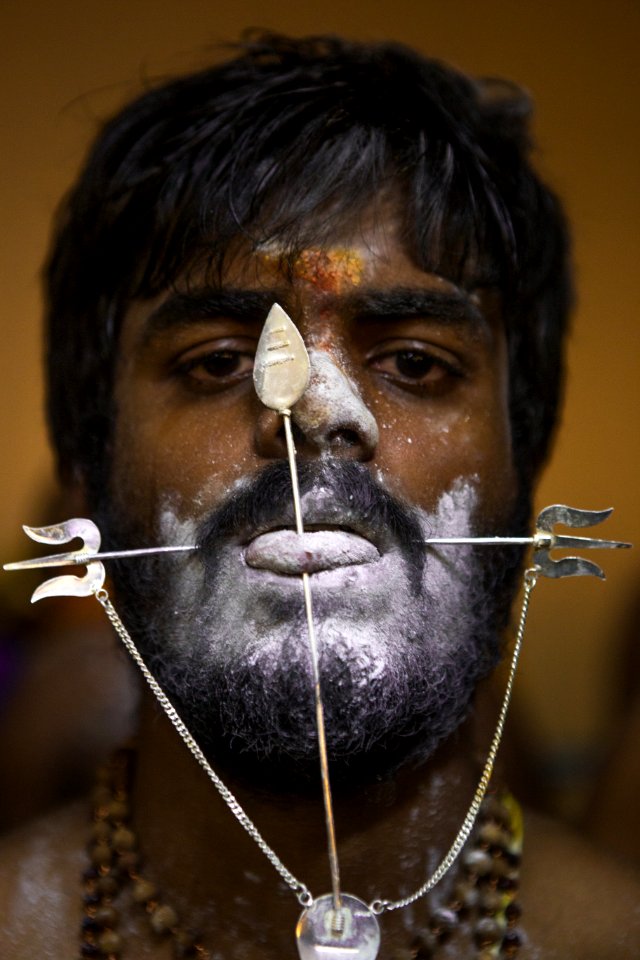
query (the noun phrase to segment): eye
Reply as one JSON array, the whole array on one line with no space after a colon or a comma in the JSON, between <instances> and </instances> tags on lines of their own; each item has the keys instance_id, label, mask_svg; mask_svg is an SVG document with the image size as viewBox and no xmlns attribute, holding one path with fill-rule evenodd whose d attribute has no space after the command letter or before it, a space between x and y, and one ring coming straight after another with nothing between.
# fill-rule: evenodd
<instances>
[{"instance_id":1,"label":"eye","mask_svg":"<svg viewBox=\"0 0 640 960\"><path fill-rule=\"evenodd\" d=\"M227 350L209 353L203 357L192 360L188 365L188 370L192 376L202 379L209 378L216 378L225 379L230 377L235 378L251 372L253 365L253 357Z\"/></svg>"},{"instance_id":2,"label":"eye","mask_svg":"<svg viewBox=\"0 0 640 960\"><path fill-rule=\"evenodd\" d=\"M455 358L440 348L423 344L408 343L388 343L384 345L384 351L370 357L370 366L385 378L408 388L429 391L435 391L445 388L455 378L462 376L462 372Z\"/></svg>"},{"instance_id":3,"label":"eye","mask_svg":"<svg viewBox=\"0 0 640 960\"><path fill-rule=\"evenodd\" d=\"M232 386L251 376L254 363L255 343L244 338L240 340L201 344L182 354L174 365L175 373L197 388L217 390Z\"/></svg>"},{"instance_id":4,"label":"eye","mask_svg":"<svg viewBox=\"0 0 640 960\"><path fill-rule=\"evenodd\" d=\"M398 351L395 355L395 365L398 371L401 375L411 379L421 380L430 375L443 372L442 366L437 364L434 358L422 351L410 350Z\"/></svg>"}]
</instances>

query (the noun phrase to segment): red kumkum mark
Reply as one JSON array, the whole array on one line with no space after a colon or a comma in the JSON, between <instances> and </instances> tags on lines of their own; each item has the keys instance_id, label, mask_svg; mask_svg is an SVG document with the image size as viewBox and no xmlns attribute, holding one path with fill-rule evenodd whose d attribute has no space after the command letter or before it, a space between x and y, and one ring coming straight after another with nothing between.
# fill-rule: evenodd
<instances>
[{"instance_id":1,"label":"red kumkum mark","mask_svg":"<svg viewBox=\"0 0 640 960\"><path fill-rule=\"evenodd\" d=\"M351 250L343 248L334 248L327 250L314 248L303 251L296 259L293 266L296 277L313 285L323 292L328 293L340 293L349 287L357 285L361 282L364 271L364 265L361 255Z\"/></svg>"}]
</instances>

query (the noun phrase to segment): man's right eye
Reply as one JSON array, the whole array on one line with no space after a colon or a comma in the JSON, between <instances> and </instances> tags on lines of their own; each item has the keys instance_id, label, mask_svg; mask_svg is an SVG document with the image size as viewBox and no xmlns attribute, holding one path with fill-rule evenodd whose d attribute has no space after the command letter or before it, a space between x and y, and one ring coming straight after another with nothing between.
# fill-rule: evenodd
<instances>
[{"instance_id":1,"label":"man's right eye","mask_svg":"<svg viewBox=\"0 0 640 960\"><path fill-rule=\"evenodd\" d=\"M249 349L225 347L215 349L200 347L182 355L174 366L174 371L177 376L203 388L222 389L235 384L251 376L254 363L254 351Z\"/></svg>"}]
</instances>

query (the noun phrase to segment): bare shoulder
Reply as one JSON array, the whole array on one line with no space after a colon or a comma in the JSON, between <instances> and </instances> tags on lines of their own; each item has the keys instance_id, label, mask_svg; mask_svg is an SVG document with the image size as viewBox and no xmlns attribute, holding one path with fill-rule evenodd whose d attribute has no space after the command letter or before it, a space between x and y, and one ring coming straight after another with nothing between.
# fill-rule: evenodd
<instances>
[{"instance_id":1,"label":"bare shoulder","mask_svg":"<svg viewBox=\"0 0 640 960\"><path fill-rule=\"evenodd\" d=\"M24 960L28 957L49 957L55 960L77 954L77 940L81 911L81 874L86 865L84 850L87 832L87 812L85 803L70 806L47 817L27 825L0 839L0 956L5 960Z\"/></svg>"},{"instance_id":2,"label":"bare shoulder","mask_svg":"<svg viewBox=\"0 0 640 960\"><path fill-rule=\"evenodd\" d=\"M637 960L640 941L640 876L634 870L612 858L566 828L536 814L528 813L526 817L525 844L521 877L522 885L522 904L526 911L525 925L531 940L531 956L543 960L567 960L574 957L583 960L603 960L610 957L619 960Z\"/></svg>"}]
</instances>

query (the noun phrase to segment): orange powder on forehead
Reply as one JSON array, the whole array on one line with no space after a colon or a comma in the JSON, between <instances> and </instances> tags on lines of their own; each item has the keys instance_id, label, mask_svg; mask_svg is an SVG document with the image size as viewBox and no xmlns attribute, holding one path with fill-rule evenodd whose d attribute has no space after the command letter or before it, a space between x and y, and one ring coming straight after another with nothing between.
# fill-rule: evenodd
<instances>
[{"instance_id":1,"label":"orange powder on forehead","mask_svg":"<svg viewBox=\"0 0 640 960\"><path fill-rule=\"evenodd\" d=\"M344 248L331 248L327 250L320 248L311 248L302 252L294 261L293 270L295 277L311 284L320 291L328 293L340 293L349 287L357 285L361 282L364 271L363 257L357 252Z\"/></svg>"}]
</instances>

